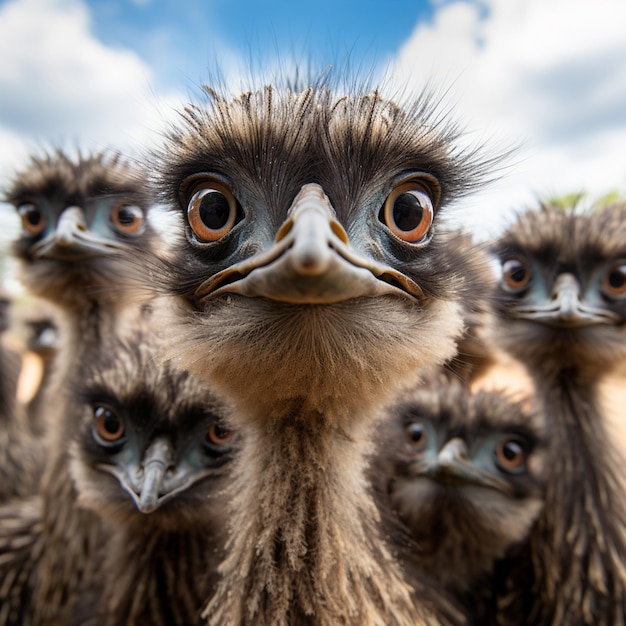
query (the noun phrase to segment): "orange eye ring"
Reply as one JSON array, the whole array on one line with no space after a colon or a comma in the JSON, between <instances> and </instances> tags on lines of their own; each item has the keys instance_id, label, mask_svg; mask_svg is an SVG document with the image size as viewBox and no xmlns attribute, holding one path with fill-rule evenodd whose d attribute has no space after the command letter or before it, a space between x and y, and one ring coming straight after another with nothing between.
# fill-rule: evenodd
<instances>
[{"instance_id":1,"label":"orange eye ring","mask_svg":"<svg viewBox=\"0 0 626 626\"><path fill-rule=\"evenodd\" d=\"M525 468L527 453L524 447L518 440L508 437L498 442L495 451L495 458L497 464L502 470L515 473L521 473Z\"/></svg>"},{"instance_id":2,"label":"orange eye ring","mask_svg":"<svg viewBox=\"0 0 626 626\"><path fill-rule=\"evenodd\" d=\"M219 446L226 445L234 436L234 431L230 431L222 427L218 422L213 421L206 432L206 439L207 443Z\"/></svg>"},{"instance_id":3,"label":"orange eye ring","mask_svg":"<svg viewBox=\"0 0 626 626\"><path fill-rule=\"evenodd\" d=\"M602 280L602 288L605 294L611 297L615 297L620 298L626 294L626 265L623 261L613 266L612 266L610 270L603 275Z\"/></svg>"},{"instance_id":4,"label":"orange eye ring","mask_svg":"<svg viewBox=\"0 0 626 626\"><path fill-rule=\"evenodd\" d=\"M502 274L507 287L516 291L523 289L528 285L531 279L531 273L530 269L525 261L516 257L512 257L503 261L502 266Z\"/></svg>"},{"instance_id":5,"label":"orange eye ring","mask_svg":"<svg viewBox=\"0 0 626 626\"><path fill-rule=\"evenodd\" d=\"M426 237L434 218L434 205L426 185L417 180L412 180L401 184L394 188L385 201L381 215L383 223L388 227L395 236L408 243L419 243Z\"/></svg>"},{"instance_id":6,"label":"orange eye ring","mask_svg":"<svg viewBox=\"0 0 626 626\"><path fill-rule=\"evenodd\" d=\"M33 203L20 204L17 211L21 219L23 229L30 235L38 235L42 233L46 225L46 220L41 210Z\"/></svg>"},{"instance_id":7,"label":"orange eye ring","mask_svg":"<svg viewBox=\"0 0 626 626\"><path fill-rule=\"evenodd\" d=\"M106 444L118 443L125 435L125 431L124 424L112 410L104 406L96 406L93 411L94 419L94 427L96 435Z\"/></svg>"},{"instance_id":8,"label":"orange eye ring","mask_svg":"<svg viewBox=\"0 0 626 626\"><path fill-rule=\"evenodd\" d=\"M120 203L114 207L111 213L111 220L117 231L126 234L135 234L139 233L144 222L144 213L142 209L135 205Z\"/></svg>"},{"instance_id":9,"label":"orange eye ring","mask_svg":"<svg viewBox=\"0 0 626 626\"><path fill-rule=\"evenodd\" d=\"M217 241L231 231L235 224L238 211L238 203L231 190L225 185L216 181L206 181L194 187L193 192L188 203L187 213L189 224L194 233L200 241L207 242Z\"/></svg>"},{"instance_id":10,"label":"orange eye ring","mask_svg":"<svg viewBox=\"0 0 626 626\"><path fill-rule=\"evenodd\" d=\"M426 426L420 422L412 422L406 426L405 431L408 442L414 451L421 452L427 444L428 440L428 432Z\"/></svg>"}]
</instances>

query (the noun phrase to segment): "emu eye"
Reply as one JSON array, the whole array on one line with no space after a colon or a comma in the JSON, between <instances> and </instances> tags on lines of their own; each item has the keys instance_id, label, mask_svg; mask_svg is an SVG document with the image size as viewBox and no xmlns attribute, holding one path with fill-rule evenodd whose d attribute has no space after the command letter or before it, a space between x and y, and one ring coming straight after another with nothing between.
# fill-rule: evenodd
<instances>
[{"instance_id":1,"label":"emu eye","mask_svg":"<svg viewBox=\"0 0 626 626\"><path fill-rule=\"evenodd\" d=\"M511 473L522 473L525 469L526 460L527 456L527 452L521 443L517 440L509 437L498 442L495 451L495 457L496 463L501 470Z\"/></svg>"},{"instance_id":2,"label":"emu eye","mask_svg":"<svg viewBox=\"0 0 626 626\"><path fill-rule=\"evenodd\" d=\"M119 232L127 234L134 234L139 232L143 224L144 214L140 207L134 205L121 204L114 206L111 216L111 220L114 226Z\"/></svg>"},{"instance_id":3,"label":"emu eye","mask_svg":"<svg viewBox=\"0 0 626 626\"><path fill-rule=\"evenodd\" d=\"M506 259L502 264L502 272L506 285L513 290L520 290L527 286L531 278L531 273L529 268L525 261L515 258Z\"/></svg>"},{"instance_id":4,"label":"emu eye","mask_svg":"<svg viewBox=\"0 0 626 626\"><path fill-rule=\"evenodd\" d=\"M43 232L46 225L46 221L42 212L35 204L29 203L25 203L18 207L17 211L21 219L23 229L28 233L32 235L37 235Z\"/></svg>"},{"instance_id":5,"label":"emu eye","mask_svg":"<svg viewBox=\"0 0 626 626\"><path fill-rule=\"evenodd\" d=\"M212 422L206 433L206 442L218 446L226 445L234 436L234 432L221 427L217 422Z\"/></svg>"},{"instance_id":6,"label":"emu eye","mask_svg":"<svg viewBox=\"0 0 626 626\"><path fill-rule=\"evenodd\" d=\"M602 277L602 289L606 295L614 297L620 297L626 294L626 264L622 263L614 266Z\"/></svg>"},{"instance_id":7,"label":"emu eye","mask_svg":"<svg viewBox=\"0 0 626 626\"><path fill-rule=\"evenodd\" d=\"M405 430L407 437L407 439L412 448L417 452L421 452L427 444L428 440L428 434L425 425L419 422L412 422L407 426Z\"/></svg>"},{"instance_id":8,"label":"emu eye","mask_svg":"<svg viewBox=\"0 0 626 626\"><path fill-rule=\"evenodd\" d=\"M238 213L238 204L233 194L227 186L217 181L208 181L197 185L188 203L187 212L189 224L195 234L200 241L207 242L217 241L227 234L232 229L236 222Z\"/></svg>"},{"instance_id":9,"label":"emu eye","mask_svg":"<svg viewBox=\"0 0 626 626\"><path fill-rule=\"evenodd\" d=\"M417 181L410 181L399 185L389 194L381 211L380 219L398 238L409 243L420 243L426 236L432 223L434 216L433 202L425 185Z\"/></svg>"},{"instance_id":10,"label":"emu eye","mask_svg":"<svg viewBox=\"0 0 626 626\"><path fill-rule=\"evenodd\" d=\"M93 411L94 419L94 432L98 441L105 445L117 443L122 440L125 434L125 430L124 425L120 418L109 408L102 406L96 406Z\"/></svg>"}]
</instances>

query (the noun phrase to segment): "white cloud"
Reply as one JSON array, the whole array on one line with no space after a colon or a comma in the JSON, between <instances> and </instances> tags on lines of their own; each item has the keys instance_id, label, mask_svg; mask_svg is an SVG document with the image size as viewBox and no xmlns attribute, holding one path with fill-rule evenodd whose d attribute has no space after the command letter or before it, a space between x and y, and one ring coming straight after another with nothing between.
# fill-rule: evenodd
<instances>
[{"instance_id":1,"label":"white cloud","mask_svg":"<svg viewBox=\"0 0 626 626\"><path fill-rule=\"evenodd\" d=\"M453 85L447 97L466 126L496 145L522 145L505 178L474 198L465 202L467 221L478 221L492 232L511 208L520 209L535 203L535 197L584 190L596 195L615 188L626 189L626 40L623 29L626 18L626 4L621 0L485 0L479 3L459 1L436 5L432 24L419 24L400 50L391 68L392 78L400 84L417 89L429 79L439 85Z\"/></svg>"},{"instance_id":2,"label":"white cloud","mask_svg":"<svg viewBox=\"0 0 626 626\"><path fill-rule=\"evenodd\" d=\"M144 144L154 139L154 132L160 129L171 98L168 94L157 99L150 89L152 70L132 51L107 47L95 38L90 29L90 15L82 0L12 0L0 6L0 137L11 135L11 142L0 141L0 170L6 177L7 169L16 165L15 150L26 152L36 145L64 145L79 146L84 149L100 149L109 145L120 148Z\"/></svg>"},{"instance_id":3,"label":"white cloud","mask_svg":"<svg viewBox=\"0 0 626 626\"><path fill-rule=\"evenodd\" d=\"M558 194L585 189L598 194L615 187L626 189L626 39L623 35L626 4L620 0L471 0L433 1L434 17L431 24L419 23L389 67L393 81L404 88L418 90L428 81L449 90L445 98L475 139L485 138L496 150L522 144L502 180L462 203L464 221L495 231L509 211L534 204L537 195ZM158 133L188 95L153 93L157 63L152 68L133 51L106 46L92 34L88 4L83 0L8 0L0 5L0 185L33 149L52 144L96 150L109 146L132 152L160 139ZM225 83L236 86L246 75L240 55L222 42L210 57L220 56ZM283 58L278 64L288 69L291 60ZM162 45L164 58L175 54ZM197 92L197 85L191 84L189 93Z\"/></svg>"},{"instance_id":4,"label":"white cloud","mask_svg":"<svg viewBox=\"0 0 626 626\"><path fill-rule=\"evenodd\" d=\"M166 120L171 119L181 99L174 95L153 93L151 88L152 70L133 51L109 48L95 38L90 29L90 15L82 0L12 0L0 5L0 151L0 187L25 163L28 155L53 147L84 150L121 149L131 156L157 140ZM17 220L11 207L0 202L0 252L6 251L9 242L17 232Z\"/></svg>"}]
</instances>

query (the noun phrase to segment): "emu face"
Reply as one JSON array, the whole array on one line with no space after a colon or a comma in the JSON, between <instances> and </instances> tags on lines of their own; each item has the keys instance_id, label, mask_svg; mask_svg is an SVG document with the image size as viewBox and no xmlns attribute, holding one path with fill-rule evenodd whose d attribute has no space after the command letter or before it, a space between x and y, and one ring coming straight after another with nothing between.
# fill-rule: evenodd
<instances>
[{"instance_id":1,"label":"emu face","mask_svg":"<svg viewBox=\"0 0 626 626\"><path fill-rule=\"evenodd\" d=\"M189 108L180 129L172 133L158 163L161 189L167 202L184 217L186 240L166 269L163 289L180 297L183 323L176 328L171 352L184 366L219 385L240 404L259 413L292 413L296 406L321 413L379 402L413 376L419 366L437 364L453 354L462 323L459 311L463 297L470 296L467 255L449 246L439 224L444 205L476 184L481 168L474 154L464 154L454 147L455 130L444 124L436 125L427 100L406 111L372 93L339 99L326 89L282 93L269 88L228 101L211 93L206 107Z\"/></svg>"},{"instance_id":2,"label":"emu face","mask_svg":"<svg viewBox=\"0 0 626 626\"><path fill-rule=\"evenodd\" d=\"M525 539L542 508L547 468L546 434L542 416L529 412L500 394L483 392L472 394L457 384L449 383L415 391L408 400L393 409L393 440L379 453L391 460L390 502L409 529L418 546L418 552L431 556L441 550L447 554L472 554L471 563L440 563L449 578L472 567L480 568L480 555L488 571L495 559L503 557L507 549Z\"/></svg>"},{"instance_id":3,"label":"emu face","mask_svg":"<svg viewBox=\"0 0 626 626\"><path fill-rule=\"evenodd\" d=\"M224 408L205 386L188 374L157 363L158 349L146 333L125 341L110 341L86 368L84 380L75 391L72 406L80 417L71 447L71 469L82 504L114 519L141 522L140 518L150 513L150 519L142 523L179 528L192 524L194 520L223 520L223 504L218 506L218 494L227 483L228 464L233 455L233 434L222 427Z\"/></svg>"},{"instance_id":4,"label":"emu face","mask_svg":"<svg viewBox=\"0 0 626 626\"><path fill-rule=\"evenodd\" d=\"M502 268L502 277L496 293L498 311L502 319L502 340L506 348L523 360L542 370L546 361L558 360L561 368L582 368L589 371L608 368L626 356L626 344L623 326L626 316L626 212L623 206L617 205L594 210L586 214L569 214L559 207L545 206L539 210L526 213L504 235L494 248Z\"/></svg>"},{"instance_id":5,"label":"emu face","mask_svg":"<svg viewBox=\"0 0 626 626\"><path fill-rule=\"evenodd\" d=\"M13 204L21 220L22 231L13 248L15 256L22 261L22 278L33 292L54 301L65 300L68 292L86 287L120 285L120 276L125 270L124 257L150 245L156 235L146 220L151 198L140 173L115 156L106 157L101 154L71 159L60 151L41 159L33 158L27 169L16 175L6 195L8 201Z\"/></svg>"}]
</instances>

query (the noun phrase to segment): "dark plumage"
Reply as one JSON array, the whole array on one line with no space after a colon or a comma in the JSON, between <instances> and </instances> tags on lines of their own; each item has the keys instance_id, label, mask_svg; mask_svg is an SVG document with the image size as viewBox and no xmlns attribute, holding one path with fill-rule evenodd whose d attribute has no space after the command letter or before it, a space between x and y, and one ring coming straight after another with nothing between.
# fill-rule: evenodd
<instances>
[{"instance_id":1,"label":"dark plumage","mask_svg":"<svg viewBox=\"0 0 626 626\"><path fill-rule=\"evenodd\" d=\"M17 594L13 584L0 588L0 603L12 601L19 596L21 604L10 609L20 623L66 625L77 601L82 580L101 539L99 515L76 506L76 493L69 476L69 459L67 449L82 413L72 410L71 401L75 382L81 378L83 366L103 349L102 339L122 335L150 322L151 310L131 294L125 270L131 256L156 243L156 235L145 220L150 200L141 173L115 156L98 155L78 158L74 161L59 152L42 159L34 159L25 171L16 175L6 195L22 216L23 230L13 249L21 264L21 279L32 293L48 300L61 309L61 342L55 379L51 381L46 422L51 426L46 441L48 452L46 471L42 483L42 513L40 529L29 558L33 560L30 575L19 583L24 588Z\"/></svg>"},{"instance_id":2,"label":"dark plumage","mask_svg":"<svg viewBox=\"0 0 626 626\"><path fill-rule=\"evenodd\" d=\"M116 155L97 154L72 158L59 151L42 158L33 157L29 165L15 176L5 195L6 200L14 205L22 221L22 233L14 245L13 253L21 262L20 278L29 291L69 311L89 317L93 315L94 301L120 302L120 289L123 285L125 258L133 248L146 248L155 240L155 234L146 219L151 200L143 174Z\"/></svg>"},{"instance_id":3,"label":"dark plumage","mask_svg":"<svg viewBox=\"0 0 626 626\"><path fill-rule=\"evenodd\" d=\"M426 96L405 110L373 93L339 97L326 87L296 93L269 87L228 100L208 90L206 106L189 106L156 163L164 199L185 218L186 239L163 267L162 289L177 296L180 307L172 327L170 355L229 397L235 407L228 422L244 441L230 492L230 537L220 585L204 614L211 624L419 624L444 621L437 591L405 576L386 537L364 474L380 407L404 385L416 381L419 367L435 365L452 356L462 327L461 301L472 298L476 279L466 262L470 255L450 246L439 220L446 204L476 186L486 166L477 153L456 148L457 130L436 116Z\"/></svg>"},{"instance_id":4,"label":"dark plumage","mask_svg":"<svg viewBox=\"0 0 626 626\"><path fill-rule=\"evenodd\" d=\"M143 315L141 304L146 295L131 293L129 258L156 245L159 239L146 217L153 197L146 189L145 176L140 170L129 165L118 155L94 154L73 159L59 151L42 158L33 158L25 170L16 174L6 193L6 199L14 205L22 221L22 232L13 245L13 253L20 263L19 276L29 291L60 309L58 318L60 338L55 377L50 384L54 398L67 379L72 380L72 368L81 368L84 355L94 351L102 336L120 333L125 324L132 328L134 318Z\"/></svg>"},{"instance_id":5,"label":"dark plumage","mask_svg":"<svg viewBox=\"0 0 626 626\"><path fill-rule=\"evenodd\" d=\"M497 292L499 320L496 335L501 344L526 365L534 378L549 423L551 471L546 496L546 507L532 535L531 568L533 576L526 587L512 581L513 595L523 593L507 623L623 625L626 612L626 496L622 482L623 459L609 437L599 403L598 386L603 376L626 357L624 323L626 316L626 215L624 206L610 206L586 214L572 215L557 207L546 206L522 215L494 247L502 264L503 276Z\"/></svg>"},{"instance_id":6,"label":"dark plumage","mask_svg":"<svg viewBox=\"0 0 626 626\"><path fill-rule=\"evenodd\" d=\"M0 625L5 626L63 626L69 623L80 594L80 587L91 558L95 555L102 537L99 521L96 515L76 507L76 495L69 476L64 451L55 453L39 494L27 501L15 500L5 505L0 511L0 605ZM69 431L63 430L62 435L69 436Z\"/></svg>"},{"instance_id":7,"label":"dark plumage","mask_svg":"<svg viewBox=\"0 0 626 626\"><path fill-rule=\"evenodd\" d=\"M388 429L374 464L376 483L384 482L383 502L396 512L409 531L414 546L406 558L411 566L429 575L446 588L466 609L472 623L484 625L495 623L496 603L496 565L527 540L532 526L542 508L547 466L544 423L541 415L530 413L498 393L479 392L473 395L459 383L432 380L390 410Z\"/></svg>"},{"instance_id":8,"label":"dark plumage","mask_svg":"<svg viewBox=\"0 0 626 626\"><path fill-rule=\"evenodd\" d=\"M204 603L215 583L225 512L222 491L227 482L228 463L232 454L233 434L223 429L220 423L224 409L197 380L185 373L157 363L158 342L146 334L138 334L129 341L111 343L86 366L84 379L77 387L74 402L81 418L70 448L72 476L76 485L79 504L96 512L107 521L107 538L88 578L88 585L97 600L88 602L81 612L87 613L99 605L97 624L198 624Z\"/></svg>"},{"instance_id":9,"label":"dark plumage","mask_svg":"<svg viewBox=\"0 0 626 626\"><path fill-rule=\"evenodd\" d=\"M36 495L26 499L16 499L0 506L0 621L3 626L28 626L32 624L30 613L26 608L32 600L28 582L33 574L37 561L37 542L41 532L42 508L42 499Z\"/></svg>"}]
</instances>

